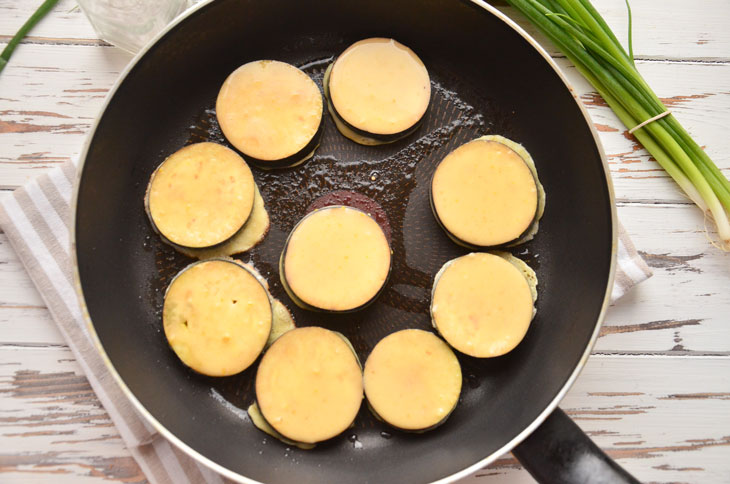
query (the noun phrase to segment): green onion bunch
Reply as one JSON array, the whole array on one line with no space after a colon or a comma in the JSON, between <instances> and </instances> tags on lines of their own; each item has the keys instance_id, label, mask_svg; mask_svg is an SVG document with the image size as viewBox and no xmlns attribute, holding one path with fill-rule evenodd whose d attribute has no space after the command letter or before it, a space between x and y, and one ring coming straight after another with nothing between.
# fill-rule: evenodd
<instances>
[{"instance_id":1,"label":"green onion bunch","mask_svg":"<svg viewBox=\"0 0 730 484\"><path fill-rule=\"evenodd\" d=\"M522 13L548 37L573 63L581 74L590 82L627 128L632 129L647 120L666 112L666 108L636 69L631 42L631 13L629 9L629 55L624 49L604 20L588 0L507 0L507 2ZM673 115L669 114L648 123L632 132L638 140L682 189L692 201L714 220L723 247L730 247L730 183L709 157L692 138Z\"/></svg>"}]
</instances>

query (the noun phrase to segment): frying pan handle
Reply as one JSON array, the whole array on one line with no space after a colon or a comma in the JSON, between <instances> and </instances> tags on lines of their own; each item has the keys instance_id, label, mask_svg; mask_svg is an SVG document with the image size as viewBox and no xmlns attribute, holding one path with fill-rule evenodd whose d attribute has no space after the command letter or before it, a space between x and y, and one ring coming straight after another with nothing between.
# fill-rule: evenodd
<instances>
[{"instance_id":1,"label":"frying pan handle","mask_svg":"<svg viewBox=\"0 0 730 484\"><path fill-rule=\"evenodd\" d=\"M513 450L513 454L540 484L629 484L639 484L637 480L608 456L560 409L556 408L550 416L529 436Z\"/></svg>"}]
</instances>

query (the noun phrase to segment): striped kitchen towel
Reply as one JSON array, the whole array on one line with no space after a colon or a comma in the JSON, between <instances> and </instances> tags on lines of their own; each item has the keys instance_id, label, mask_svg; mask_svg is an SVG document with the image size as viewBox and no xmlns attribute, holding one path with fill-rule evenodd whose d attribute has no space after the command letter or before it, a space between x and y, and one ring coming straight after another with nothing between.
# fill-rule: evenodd
<instances>
[{"instance_id":1,"label":"striped kitchen towel","mask_svg":"<svg viewBox=\"0 0 730 484\"><path fill-rule=\"evenodd\" d=\"M97 352L89 334L74 290L69 240L73 184L76 178L76 167L71 162L52 170L0 200L0 224L44 300L70 348L84 371L92 387L116 426L132 454L149 480L154 484L225 483L232 482L201 464L171 444L151 427L127 399L107 369L101 355ZM633 286L650 277L651 271L639 255L623 228L619 226L618 263L612 297L613 302L623 295Z\"/></svg>"}]
</instances>

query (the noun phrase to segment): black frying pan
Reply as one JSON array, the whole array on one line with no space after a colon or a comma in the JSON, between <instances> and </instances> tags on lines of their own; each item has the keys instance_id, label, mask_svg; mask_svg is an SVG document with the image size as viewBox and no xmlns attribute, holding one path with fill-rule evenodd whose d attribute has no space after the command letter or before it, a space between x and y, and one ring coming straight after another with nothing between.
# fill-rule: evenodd
<instances>
[{"instance_id":1,"label":"black frying pan","mask_svg":"<svg viewBox=\"0 0 730 484\"><path fill-rule=\"evenodd\" d=\"M611 187L595 131L571 91L546 54L529 37L486 4L455 0L351 1L220 0L198 7L166 32L133 63L111 95L89 142L78 189L74 234L80 286L100 344L133 402L184 451L232 478L246 482L419 482L457 479L496 459L538 429L514 451L528 469L543 480L586 482L589 477L632 480L601 453L556 406L585 363L598 331L612 282L616 230ZM244 410L253 399L254 367L235 377L212 379L193 373L177 360L161 332L162 295L172 276L190 262L155 237L143 211L143 196L150 174L165 157L187 143L208 140L226 143L215 122L214 107L217 91L228 74L241 64L258 59L278 59L301 67L320 83L327 63L354 41L371 36L394 37L420 54L433 80L433 97L424 124L407 139L379 147L360 147L341 136L327 117L322 145L313 160L298 168L269 172L253 169L273 222L265 242L240 258L252 261L270 282L272 293L292 309L298 325L321 325L347 334L363 361L378 340L399 328L429 328L428 305L433 276L444 262L467 252L450 241L438 226L429 208L428 182L436 163L455 147L481 134L501 134L524 144L534 157L547 194L547 209L536 240L512 250L536 268L540 283L537 315L524 341L507 356L483 360L460 356L465 382L460 403L445 425L422 436L395 431L372 418L364 404L352 430L308 452L290 448L265 435L225 407L219 397ZM333 190L350 190L369 196L381 205L391 226L394 263L390 281L377 302L365 310L349 315L326 315L298 310L285 295L278 278L277 261L288 232L318 198Z\"/></svg>"}]
</instances>

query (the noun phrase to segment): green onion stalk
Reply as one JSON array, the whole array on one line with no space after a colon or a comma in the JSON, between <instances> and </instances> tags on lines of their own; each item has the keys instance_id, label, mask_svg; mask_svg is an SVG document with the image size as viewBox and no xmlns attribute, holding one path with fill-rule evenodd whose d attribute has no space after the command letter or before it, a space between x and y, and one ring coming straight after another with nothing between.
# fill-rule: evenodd
<instances>
[{"instance_id":1,"label":"green onion stalk","mask_svg":"<svg viewBox=\"0 0 730 484\"><path fill-rule=\"evenodd\" d=\"M604 20L588 0L506 0L509 4L522 13L548 37L573 63L577 69L593 86L627 128L633 129L642 123L666 112L666 108L636 69L634 62L631 35L631 12L629 7L629 53L626 52ZM730 248L730 183L701 147L697 144L671 113L648 123L632 132L638 140L695 204L713 219L723 248Z\"/></svg>"}]
</instances>

